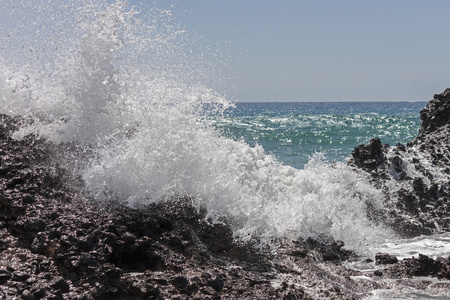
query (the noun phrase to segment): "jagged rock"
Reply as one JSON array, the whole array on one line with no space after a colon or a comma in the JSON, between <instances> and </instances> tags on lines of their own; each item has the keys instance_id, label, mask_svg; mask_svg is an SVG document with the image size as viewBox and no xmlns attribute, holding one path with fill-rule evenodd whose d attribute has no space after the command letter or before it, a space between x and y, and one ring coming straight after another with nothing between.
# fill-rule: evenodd
<instances>
[{"instance_id":1,"label":"jagged rock","mask_svg":"<svg viewBox=\"0 0 450 300\"><path fill-rule=\"evenodd\" d=\"M306 246L311 250L312 250L315 255L314 256L320 260L327 261L331 261L344 260L349 258L350 256L355 255L352 251L345 250L343 249L344 243L341 241L335 241L332 237L324 235L319 235L313 238L308 238L306 241Z\"/></svg>"},{"instance_id":2,"label":"jagged rock","mask_svg":"<svg viewBox=\"0 0 450 300\"><path fill-rule=\"evenodd\" d=\"M188 291L188 287L190 286L190 282L189 281L186 277L182 276L177 276L171 280L172 285L176 288L184 293L187 293Z\"/></svg>"},{"instance_id":3,"label":"jagged rock","mask_svg":"<svg viewBox=\"0 0 450 300\"><path fill-rule=\"evenodd\" d=\"M386 269L388 272L396 274L402 276L432 276L443 279L450 279L450 258L441 258L433 259L425 255L419 254L417 258L414 257L410 258L406 258L399 262L391 265Z\"/></svg>"},{"instance_id":4,"label":"jagged rock","mask_svg":"<svg viewBox=\"0 0 450 300\"><path fill-rule=\"evenodd\" d=\"M442 94L436 95L421 112L422 123L420 132L414 140L405 145L399 145L392 147L385 145L377 138L371 140L369 144L356 147L348 164L358 170L369 173L373 185L384 192L385 202L384 211L373 211L374 219L382 219L384 224L388 225L404 237L410 237L448 230L449 221L446 216L450 208L450 191L448 183L450 179L450 89L446 89Z\"/></svg>"},{"instance_id":5,"label":"jagged rock","mask_svg":"<svg viewBox=\"0 0 450 300\"><path fill-rule=\"evenodd\" d=\"M65 293L69 292L70 288L70 286L64 278L60 277L53 279L52 282L51 281L50 286L54 289L63 293Z\"/></svg>"},{"instance_id":6,"label":"jagged rock","mask_svg":"<svg viewBox=\"0 0 450 300\"><path fill-rule=\"evenodd\" d=\"M375 270L377 271L374 271L374 275L378 276L382 276L383 274L383 272L379 270Z\"/></svg>"},{"instance_id":7,"label":"jagged rock","mask_svg":"<svg viewBox=\"0 0 450 300\"><path fill-rule=\"evenodd\" d=\"M388 145L382 145L380 138L373 138L368 145L360 145L354 148L354 150L352 153L352 157L354 162L357 166L367 170L372 170L376 168L385 162L384 148L388 147Z\"/></svg>"},{"instance_id":8,"label":"jagged rock","mask_svg":"<svg viewBox=\"0 0 450 300\"><path fill-rule=\"evenodd\" d=\"M440 127L444 126L450 123L450 88L447 88L443 93L434 95L434 99L430 100L428 104L421 112L420 116L422 120L420 134L430 133L436 130Z\"/></svg>"},{"instance_id":9,"label":"jagged rock","mask_svg":"<svg viewBox=\"0 0 450 300\"><path fill-rule=\"evenodd\" d=\"M348 269L340 262L356 256L350 251L345 250L342 243L325 235L295 240L282 239L275 242L279 245L275 253L237 242L226 219L215 225L207 219L204 209L198 208L188 196L153 204L138 210L111 203L108 207L90 200L83 192L83 184L78 175L65 171L58 162L67 150L77 148L76 145L55 145L31 136L19 141L13 140L10 135L24 120L0 114L0 297L7 299L20 296L24 299L137 299L144 298L243 299L359 299L374 289L393 287L382 282L363 283L352 280L349 276L363 276L357 271ZM444 217L450 212L448 187L438 183L432 171L427 169L422 157L418 156L409 161L412 151L424 151L429 154L431 164L449 170L449 135L442 116L433 119L431 115L447 106L448 90L445 95L435 97L435 102L424 114L426 119L423 134L406 146L400 145L393 149L381 143L381 139L373 139L369 144L356 147L350 165L369 174L381 188L392 172L404 188L396 193L398 200L390 225L401 228L405 235L413 236L418 233L430 233L439 228L448 228L450 221ZM386 278L392 274L420 275L449 278L450 266L448 259L432 260L423 256L397 263L387 255L377 255L377 263L391 263L378 275ZM417 167L417 175L407 175L409 162ZM327 272L318 267L315 260L319 260L334 272ZM376 211L374 218L388 216ZM411 281L410 286L419 286Z\"/></svg>"},{"instance_id":10,"label":"jagged rock","mask_svg":"<svg viewBox=\"0 0 450 300\"><path fill-rule=\"evenodd\" d=\"M1 171L0 178L0 209L1 233L0 262L7 259L13 262L5 268L0 265L0 297L11 298L20 295L24 299L76 299L173 298L191 296L195 298L291 298L296 295L304 295L303 290L289 286L275 288L270 284L274 276L269 253L259 252L251 245L236 242L226 219L220 224L213 224L205 218L206 212L194 206L190 197L182 197L165 202L155 203L139 210L132 209L114 203L106 207L87 198L81 193L83 189L82 182L63 170L52 159L55 152L65 151L66 145L57 146L30 137L21 141L11 140L10 135L19 119L0 116ZM285 251L283 255L291 255L296 260L305 259L300 265L314 264L306 258L310 248L320 249L322 243L317 240L312 248L303 241L296 241L291 251ZM322 252L325 258L336 259L342 254L339 249L342 245L329 238ZM289 274L299 272L291 266L279 266ZM338 294L324 285L322 290L332 297Z\"/></svg>"},{"instance_id":11,"label":"jagged rock","mask_svg":"<svg viewBox=\"0 0 450 300\"><path fill-rule=\"evenodd\" d=\"M396 256L387 254L388 253L377 253L375 257L376 264L384 264L382 265L389 264L393 264L398 262L398 260Z\"/></svg>"},{"instance_id":12,"label":"jagged rock","mask_svg":"<svg viewBox=\"0 0 450 300\"><path fill-rule=\"evenodd\" d=\"M10 279L11 279L12 276L10 272L6 271L0 270L0 284L4 284L6 282Z\"/></svg>"}]
</instances>

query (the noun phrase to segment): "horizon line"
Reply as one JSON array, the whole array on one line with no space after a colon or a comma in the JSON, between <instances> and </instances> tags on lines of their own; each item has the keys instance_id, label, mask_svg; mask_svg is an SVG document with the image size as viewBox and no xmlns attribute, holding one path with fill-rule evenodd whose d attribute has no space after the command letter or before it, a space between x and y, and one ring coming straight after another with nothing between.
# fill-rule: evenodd
<instances>
[{"instance_id":1,"label":"horizon line","mask_svg":"<svg viewBox=\"0 0 450 300\"><path fill-rule=\"evenodd\" d=\"M372 100L368 101L360 100L351 100L325 101L320 100L318 101L314 101L310 100L306 101L238 101L240 100L235 101L231 101L231 102L236 103L395 103L393 102L402 103L415 103L428 102L432 99L428 100Z\"/></svg>"}]
</instances>

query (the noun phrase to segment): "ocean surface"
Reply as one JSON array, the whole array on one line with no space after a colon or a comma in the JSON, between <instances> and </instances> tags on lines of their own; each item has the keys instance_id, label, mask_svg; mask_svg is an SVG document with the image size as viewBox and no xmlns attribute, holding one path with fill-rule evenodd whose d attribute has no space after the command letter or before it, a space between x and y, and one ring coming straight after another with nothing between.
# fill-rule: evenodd
<instances>
[{"instance_id":1,"label":"ocean surface","mask_svg":"<svg viewBox=\"0 0 450 300\"><path fill-rule=\"evenodd\" d=\"M142 16L124 2L107 3L94 1L94 5L72 2L73 7L39 2L35 8L5 3L2 11L9 11L3 17L11 22L33 20L34 27L5 27L0 29L4 45L0 50L0 112L20 116L34 121L25 124L14 136L18 140L31 133L54 142L71 142L94 151L95 159L81 158L74 153L70 166L76 165L88 192L100 202L116 199L133 208L181 195L191 195L199 206L205 207L212 221L227 218L237 239L244 241L258 240L263 246L279 238L305 238L318 234L329 234L360 254L372 255L381 243L396 238L390 229L374 224L367 217L367 205L383 207L382 192L372 186L366 177L353 171L345 162L355 145L367 143L373 137L379 137L384 144L406 143L415 137L420 125L419 115L426 102L336 103L331 98L329 103L233 103L207 85L215 77L214 62L206 69L207 60L194 43L190 43L182 28L172 24L168 11L155 8ZM68 153L65 158L70 161L72 154ZM41 18L49 13L53 18Z\"/></svg>"},{"instance_id":2,"label":"ocean surface","mask_svg":"<svg viewBox=\"0 0 450 300\"><path fill-rule=\"evenodd\" d=\"M235 139L242 139L250 145L260 144L267 153L272 154L285 164L302 169L314 153L321 152L329 162L338 161L343 161L350 156L354 147L360 144L366 144L374 137L379 137L383 143L393 145L398 143L405 144L415 138L420 126L420 111L426 106L427 102L289 102L247 103L236 103L236 108L226 113L223 117L216 120L215 126L219 129L228 137Z\"/></svg>"}]
</instances>

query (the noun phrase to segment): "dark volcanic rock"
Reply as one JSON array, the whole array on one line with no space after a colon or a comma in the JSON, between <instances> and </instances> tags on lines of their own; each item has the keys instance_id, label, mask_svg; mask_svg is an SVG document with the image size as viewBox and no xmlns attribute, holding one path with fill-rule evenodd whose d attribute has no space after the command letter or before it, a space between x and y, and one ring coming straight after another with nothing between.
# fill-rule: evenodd
<instances>
[{"instance_id":1,"label":"dark volcanic rock","mask_svg":"<svg viewBox=\"0 0 450 300\"><path fill-rule=\"evenodd\" d=\"M388 145L382 145L380 138L373 138L368 145L360 145L356 147L352 153L352 156L356 165L366 170L372 170L384 163L386 159L384 153L383 149L390 146Z\"/></svg>"},{"instance_id":2,"label":"dark volcanic rock","mask_svg":"<svg viewBox=\"0 0 450 300\"><path fill-rule=\"evenodd\" d=\"M272 253L257 252L253 246L236 242L226 220L219 224L213 224L206 219L204 211L195 207L190 197L182 197L150 205L139 210L131 209L111 202L107 206L90 200L83 192L83 184L77 176L65 171L54 158L59 157L73 145L54 145L30 136L20 141L12 139L11 134L22 120L2 115L0 122L0 296L8 300L19 296L23 299L183 299L187 297L195 299L231 299L254 298L262 299L331 298L347 298L334 286L330 286L326 283L335 278L314 267L315 261L307 254L316 251L322 254L324 260L332 259L336 265L346 255L341 243L328 239L301 241L293 241L279 254L274 262ZM358 295L365 287L353 288L351 282L339 279L336 284ZM313 280L320 289L308 294L301 286ZM284 283L285 276L295 276L290 280L297 285ZM321 282L315 278L329 277L328 281ZM297 263L286 264L282 261L290 261L289 256ZM299 268L307 277L299 277Z\"/></svg>"},{"instance_id":3,"label":"dark volcanic rock","mask_svg":"<svg viewBox=\"0 0 450 300\"><path fill-rule=\"evenodd\" d=\"M420 116L422 120L421 128L420 133L424 134L432 132L443 126L450 124L450 88L447 88L443 93L434 95L434 99L430 100L428 104L421 112Z\"/></svg>"},{"instance_id":4,"label":"dark volcanic rock","mask_svg":"<svg viewBox=\"0 0 450 300\"><path fill-rule=\"evenodd\" d=\"M370 174L373 185L385 192L385 212L368 212L377 220L386 224L405 237L412 237L423 234L448 231L450 227L450 219L447 215L450 211L450 160L450 89L446 89L442 94L436 95L421 112L422 123L420 131L415 139L405 146L399 144L393 147L383 145L379 139L372 139L368 145L361 145L355 148L348 163L356 169Z\"/></svg>"},{"instance_id":5,"label":"dark volcanic rock","mask_svg":"<svg viewBox=\"0 0 450 300\"><path fill-rule=\"evenodd\" d=\"M387 271L394 274L402 276L432 276L443 279L450 279L450 258L442 258L433 259L425 255L419 254L418 258L407 258L395 264L391 265L387 268Z\"/></svg>"},{"instance_id":6,"label":"dark volcanic rock","mask_svg":"<svg viewBox=\"0 0 450 300\"><path fill-rule=\"evenodd\" d=\"M6 299L139 299L358 299L368 296L372 290L391 288L398 283L352 279L366 275L342 265L342 260L355 259L355 254L345 249L343 243L323 234L304 240L277 240L278 249L258 250L251 244L243 244L235 240L226 219L216 225L207 220L205 211L193 204L193 199L186 196L152 204L139 210L128 208L116 203L101 204L93 201L83 191L83 183L77 175L67 171L71 163L65 157L69 150L72 156L79 152L83 157L91 155L89 149L81 149L76 145L54 145L30 135L19 142L10 136L24 121L18 117L0 116L0 297ZM388 181L393 181L400 186L396 191L386 191L387 203L388 211L369 213L374 220L383 221L409 236L449 229L449 178L444 185L445 174L450 176L449 133L445 117L448 113L448 89L422 112L424 122L423 129L416 139L406 146L390 147L373 138L369 144L356 147L349 164L355 166L356 171L369 173L375 185L384 190ZM376 277L429 276L449 278L449 259L434 260L424 256L399 262L387 254L378 254L375 261L386 269L376 271ZM419 289L425 289L430 285L411 280L407 285Z\"/></svg>"},{"instance_id":7,"label":"dark volcanic rock","mask_svg":"<svg viewBox=\"0 0 450 300\"><path fill-rule=\"evenodd\" d=\"M388 253L377 253L375 257L376 264L393 264L398 262L398 260L396 256L387 254Z\"/></svg>"},{"instance_id":8,"label":"dark volcanic rock","mask_svg":"<svg viewBox=\"0 0 450 300\"><path fill-rule=\"evenodd\" d=\"M347 259L350 257L356 255L351 251L343 249L344 243L341 241L335 241L332 237L324 235L319 235L313 238L308 238L306 241L306 245L318 260L325 261L338 261Z\"/></svg>"}]
</instances>

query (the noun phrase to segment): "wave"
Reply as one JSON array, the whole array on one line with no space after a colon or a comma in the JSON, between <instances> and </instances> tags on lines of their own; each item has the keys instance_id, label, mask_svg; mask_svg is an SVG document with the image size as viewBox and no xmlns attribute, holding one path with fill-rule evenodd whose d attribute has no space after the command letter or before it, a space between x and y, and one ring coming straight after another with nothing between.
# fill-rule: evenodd
<instances>
[{"instance_id":1,"label":"wave","mask_svg":"<svg viewBox=\"0 0 450 300\"><path fill-rule=\"evenodd\" d=\"M10 65L7 52L2 52L0 87L3 113L23 116L29 120L15 135L18 140L31 133L55 142L75 142L95 152L81 173L88 190L98 201L116 201L138 208L147 204L185 195L191 196L198 207L206 208L208 217L214 222L229 221L237 239L244 241L258 241L263 245L272 244L279 238L302 238L325 233L345 242L347 246L360 253L370 251L371 247L391 235L390 231L379 226L368 217L368 208L382 208L382 194L370 185L368 179L354 172L343 163L328 164L320 154L313 155L303 171L282 164L259 145L251 146L242 141L225 137L207 121L213 115L219 115L234 105L225 97L203 83L201 79L208 77L202 64L191 64L184 31L171 23L171 11L154 9L144 16L136 7L128 7L126 3L118 1L109 5L102 2L80 7L74 4L66 9L77 16L75 24L65 24L70 31L61 42L66 45L50 60Z\"/></svg>"}]
</instances>

